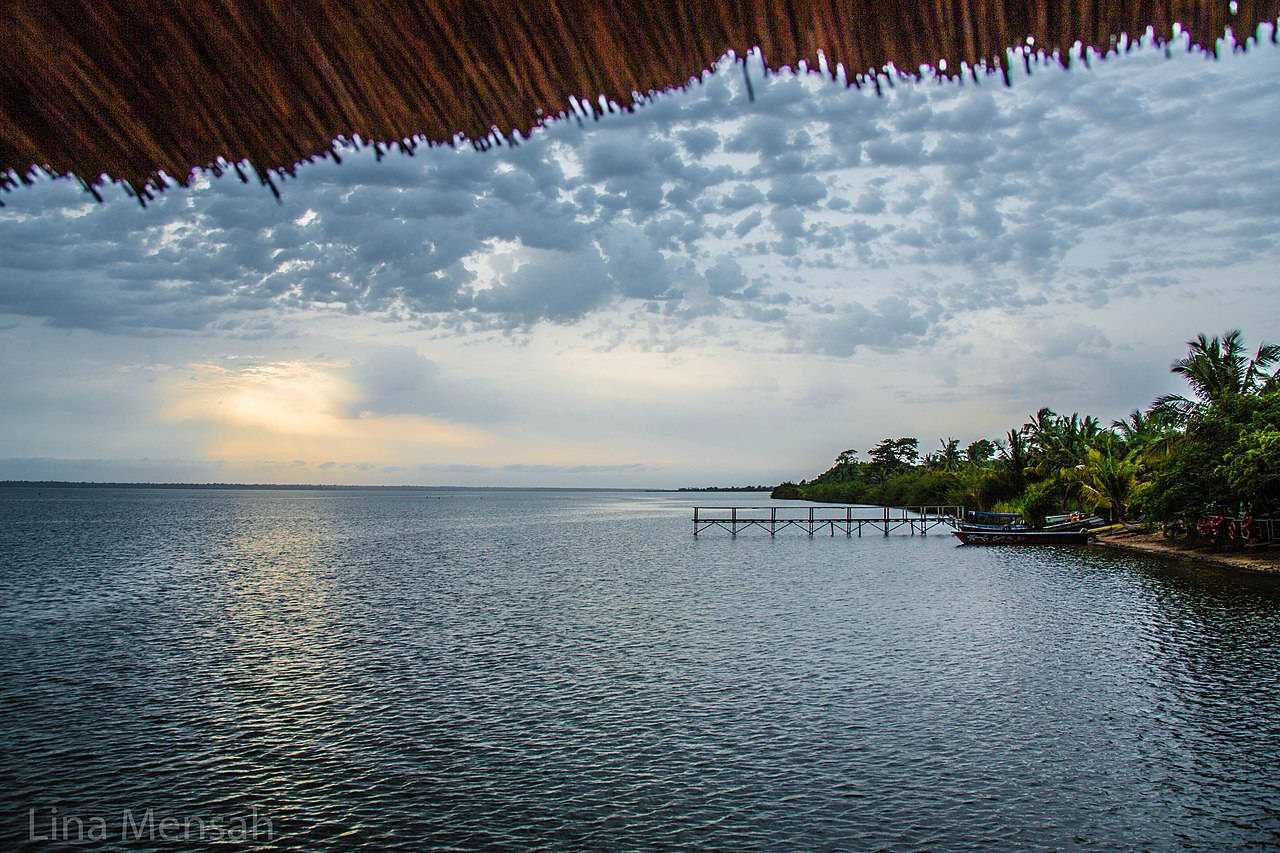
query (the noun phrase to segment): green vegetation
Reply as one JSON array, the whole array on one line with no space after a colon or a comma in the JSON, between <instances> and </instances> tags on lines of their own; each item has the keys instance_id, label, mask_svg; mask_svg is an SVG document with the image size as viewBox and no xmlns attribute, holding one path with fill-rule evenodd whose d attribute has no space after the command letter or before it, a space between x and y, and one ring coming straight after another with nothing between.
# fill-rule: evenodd
<instances>
[{"instance_id":1,"label":"green vegetation","mask_svg":"<svg viewBox=\"0 0 1280 853\"><path fill-rule=\"evenodd\" d=\"M1017 511L1036 524L1052 513L1078 510L1106 514L1118 522L1140 518L1176 529L1188 529L1212 506L1229 513L1280 516L1280 370L1271 371L1280 361L1280 345L1263 344L1250 358L1237 329L1220 338L1201 335L1188 344L1188 353L1170 368L1188 381L1190 395L1166 395L1107 428L1091 416L1061 415L1046 407L1001 438L975 440L962 449L955 438L940 439L938 448L921 456L915 437L886 438L868 451L864 462L853 449L840 452L831 468L812 480L781 484L772 491L772 497L903 506L960 505L987 511Z\"/></svg>"}]
</instances>

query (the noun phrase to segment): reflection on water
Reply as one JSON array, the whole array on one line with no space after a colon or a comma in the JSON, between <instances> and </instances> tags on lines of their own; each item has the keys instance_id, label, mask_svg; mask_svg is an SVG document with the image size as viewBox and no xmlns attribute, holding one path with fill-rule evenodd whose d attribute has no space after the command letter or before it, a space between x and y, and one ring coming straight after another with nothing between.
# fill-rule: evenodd
<instances>
[{"instance_id":1,"label":"reflection on water","mask_svg":"<svg viewBox=\"0 0 1280 853\"><path fill-rule=\"evenodd\" d=\"M763 503L762 496L490 491L366 492L19 490L0 491L0 708L5 726L0 803L7 840L24 843L29 808L96 815L150 807L167 814L227 815L256 807L272 816L276 847L312 850L441 846L911 848L1248 846L1280 843L1280 586L1276 581L1101 550L956 548L949 537L690 536L692 503Z\"/></svg>"}]
</instances>

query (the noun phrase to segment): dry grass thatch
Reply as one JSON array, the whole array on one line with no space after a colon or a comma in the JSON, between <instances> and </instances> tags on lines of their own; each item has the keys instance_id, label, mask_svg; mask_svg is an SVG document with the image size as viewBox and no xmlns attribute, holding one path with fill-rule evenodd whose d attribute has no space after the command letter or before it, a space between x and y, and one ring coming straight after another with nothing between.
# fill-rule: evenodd
<instances>
[{"instance_id":1,"label":"dry grass thatch","mask_svg":"<svg viewBox=\"0 0 1280 853\"><path fill-rule=\"evenodd\" d=\"M328 151L338 136L408 145L414 139L435 143L523 132L566 110L572 95L599 109L599 97L630 107L635 97L685 84L730 49L741 55L758 45L769 68L806 62L816 70L819 50L831 68L842 62L852 83L874 82L886 64L911 70L946 59L949 72L1005 70L1018 58L1008 50L1033 36L1035 46L1065 60L1076 41L1105 53L1152 26L1158 39L1168 39L1177 21L1197 46L1210 51L1228 26L1242 42L1280 14L1280 0L1061 0L789 0L313 0L27 0L0 4L0 186L26 179L33 166L97 184L105 173L144 194L161 185L160 171L183 183L196 167L249 160L262 177Z\"/></svg>"}]
</instances>

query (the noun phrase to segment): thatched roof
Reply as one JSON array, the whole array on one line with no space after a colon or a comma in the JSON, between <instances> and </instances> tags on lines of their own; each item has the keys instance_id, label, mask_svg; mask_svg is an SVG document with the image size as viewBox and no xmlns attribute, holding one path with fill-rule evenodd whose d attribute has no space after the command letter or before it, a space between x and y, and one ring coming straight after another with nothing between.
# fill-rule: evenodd
<instances>
[{"instance_id":1,"label":"thatched roof","mask_svg":"<svg viewBox=\"0 0 1280 853\"><path fill-rule=\"evenodd\" d=\"M842 62L851 83L869 82L887 64L910 70L945 59L952 75L966 66L994 72L1021 60L1008 51L1033 36L1035 46L1065 59L1076 41L1105 53L1152 27L1158 40L1167 39L1178 22L1198 48L1211 50L1228 26L1242 42L1280 14L1280 0L918 0L341 0L20 0L0 7L0 186L27 177L33 166L97 183L104 173L142 193L164 173L184 183L196 167L248 159L263 177L330 150L335 136L391 143L483 140L493 132L521 133L565 111L573 96L599 110L599 96L628 107L636 97L686 84L730 49L741 56L757 45L768 67L795 66L802 58L815 70L822 50L831 69Z\"/></svg>"}]
</instances>

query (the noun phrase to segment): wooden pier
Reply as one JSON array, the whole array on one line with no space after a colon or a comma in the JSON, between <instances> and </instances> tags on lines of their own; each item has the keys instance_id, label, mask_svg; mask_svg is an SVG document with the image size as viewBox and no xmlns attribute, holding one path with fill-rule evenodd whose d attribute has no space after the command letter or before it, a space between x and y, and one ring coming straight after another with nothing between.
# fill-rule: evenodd
<instances>
[{"instance_id":1,"label":"wooden pier","mask_svg":"<svg viewBox=\"0 0 1280 853\"><path fill-rule=\"evenodd\" d=\"M887 537L890 533L900 531L915 535L927 535L930 529L939 526L955 529L964 517L964 506L883 507L859 505L824 505L797 506L694 506L693 511L693 532L695 537L709 529L725 530L733 536L752 528L768 532L770 536L789 529L799 530L811 537L817 533L828 532L831 537L838 531L849 537L862 537L865 530L878 532Z\"/></svg>"}]
</instances>

